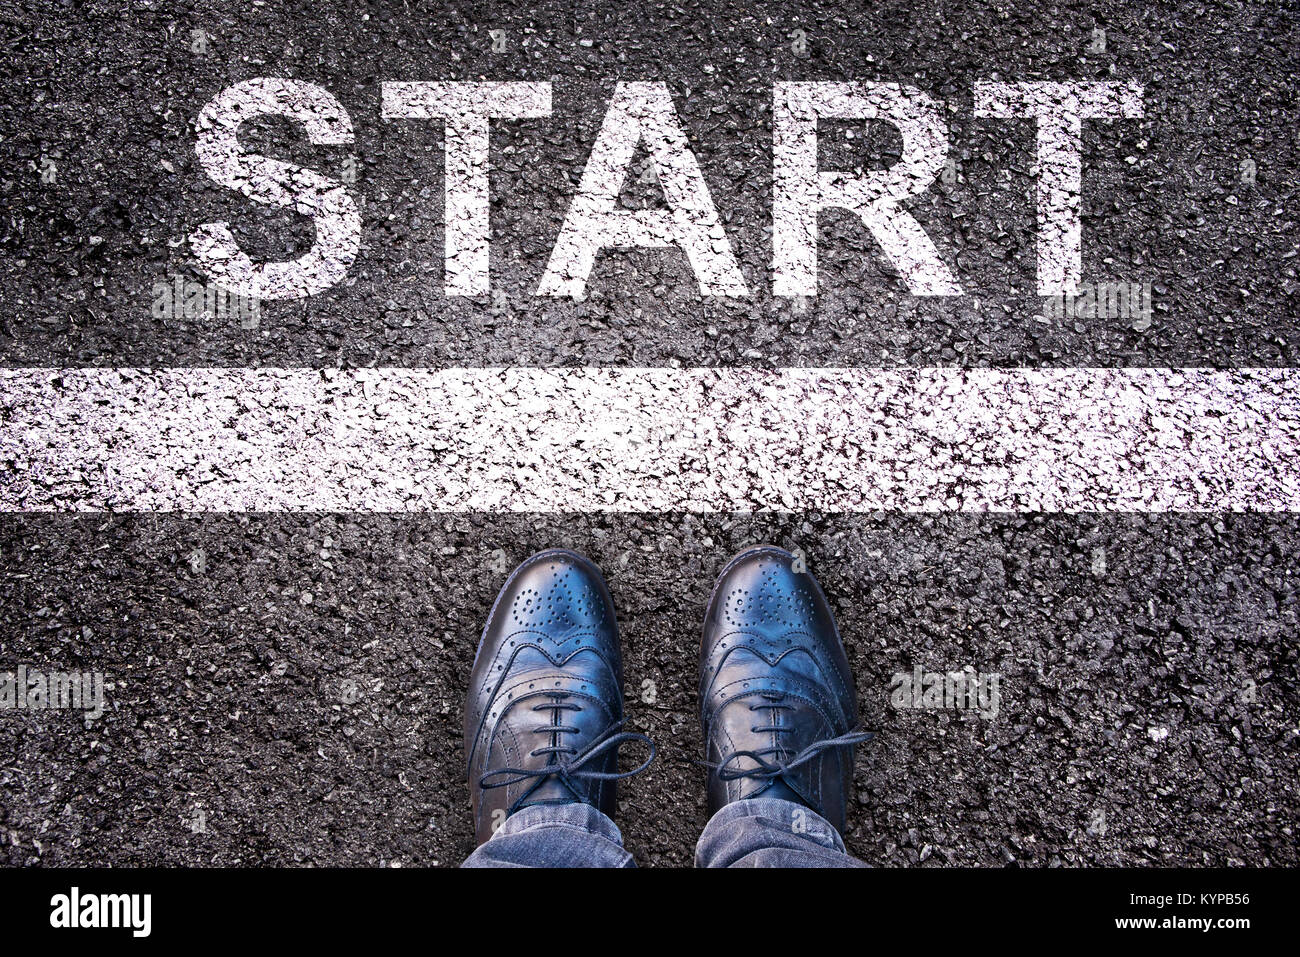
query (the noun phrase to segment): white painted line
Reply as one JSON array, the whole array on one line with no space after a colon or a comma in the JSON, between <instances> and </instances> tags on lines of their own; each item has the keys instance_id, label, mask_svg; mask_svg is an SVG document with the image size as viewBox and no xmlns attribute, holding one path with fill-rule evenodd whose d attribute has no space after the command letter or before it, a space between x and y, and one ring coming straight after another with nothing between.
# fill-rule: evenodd
<instances>
[{"instance_id":1,"label":"white painted line","mask_svg":"<svg viewBox=\"0 0 1300 957\"><path fill-rule=\"evenodd\" d=\"M380 369L349 371L264 368L0 370L0 511L698 511L824 510L1173 511L1300 511L1300 369L1025 370L685 369Z\"/></svg>"}]
</instances>

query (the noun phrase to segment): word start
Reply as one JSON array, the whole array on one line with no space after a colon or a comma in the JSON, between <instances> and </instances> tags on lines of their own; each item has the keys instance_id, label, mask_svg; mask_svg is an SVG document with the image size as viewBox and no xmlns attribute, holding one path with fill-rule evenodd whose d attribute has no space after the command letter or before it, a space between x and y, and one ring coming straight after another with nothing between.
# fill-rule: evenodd
<instances>
[{"instance_id":1,"label":"word start","mask_svg":"<svg viewBox=\"0 0 1300 957\"><path fill-rule=\"evenodd\" d=\"M773 291L776 296L803 297L817 294L817 221L822 209L844 208L859 217L912 294L919 296L962 295L957 279L905 202L927 190L947 164L948 130L938 103L918 88L888 82L783 82L773 85ZM703 296L745 297L748 289L665 83L620 81L616 86L536 295L582 298L597 256L604 248L675 247L684 252ZM236 294L261 301L309 297L343 281L361 246L361 217L347 186L312 169L244 151L237 137L241 123L272 115L298 122L313 145L351 144L352 120L336 99L319 85L282 78L256 78L225 89L204 107L197 120L196 154L211 180L259 202L292 209L314 221L315 244L298 259L255 263L237 244L227 222L204 223L191 234L191 247L210 280ZM445 292L452 297L490 294L489 163L490 123L550 116L550 82L396 82L382 82L382 117L392 121L439 120L445 125ZM1046 296L1072 295L1081 281L1081 122L1142 117L1143 87L1133 82L977 82L974 86L975 116L1036 122L1037 291ZM887 168L850 172L819 169L817 136L819 119L886 121L901 135L901 158ZM664 208L627 210L617 201L640 147L648 157L663 192Z\"/></svg>"}]
</instances>

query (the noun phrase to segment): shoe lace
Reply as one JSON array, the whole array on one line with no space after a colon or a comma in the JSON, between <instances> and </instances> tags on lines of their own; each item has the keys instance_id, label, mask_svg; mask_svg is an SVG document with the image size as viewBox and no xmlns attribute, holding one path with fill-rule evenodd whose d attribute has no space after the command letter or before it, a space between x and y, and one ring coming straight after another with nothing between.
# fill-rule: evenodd
<instances>
[{"instance_id":1,"label":"shoe lace","mask_svg":"<svg viewBox=\"0 0 1300 957\"><path fill-rule=\"evenodd\" d=\"M782 710L793 710L794 706L784 701L784 694L767 692L762 695L764 702L750 705L749 711L770 711L769 724L750 726L753 733L773 733L779 743L769 748L732 751L716 763L701 760L704 766L717 771L720 779L726 781L748 778L763 780L774 780L802 766L830 749L851 746L871 740L875 734L854 729L843 734L814 741L796 753L780 744L779 735L790 732L794 726L780 723L776 718ZM743 759L754 761L753 766L740 766ZM780 755L783 760L768 760L775 755Z\"/></svg>"},{"instance_id":2,"label":"shoe lace","mask_svg":"<svg viewBox=\"0 0 1300 957\"><path fill-rule=\"evenodd\" d=\"M635 776L648 768L656 754L655 745L649 737L641 733L622 731L625 720L614 721L582 749L564 743L563 734L579 734L580 728L562 723L562 711L581 712L583 705L568 700L568 692L556 692L550 695L553 701L533 706L531 711L551 711L551 723L532 729L534 733L550 735L551 744L530 751L532 757L547 755L547 764L537 768L519 768L509 767L489 770L480 777L479 785L483 790L505 787L531 780L535 781L512 805L507 813L513 813L546 779L556 778L575 794L581 794L580 782L616 780ZM649 749L649 755L641 765L630 771L603 772L585 766L607 752L629 742L644 743Z\"/></svg>"}]
</instances>

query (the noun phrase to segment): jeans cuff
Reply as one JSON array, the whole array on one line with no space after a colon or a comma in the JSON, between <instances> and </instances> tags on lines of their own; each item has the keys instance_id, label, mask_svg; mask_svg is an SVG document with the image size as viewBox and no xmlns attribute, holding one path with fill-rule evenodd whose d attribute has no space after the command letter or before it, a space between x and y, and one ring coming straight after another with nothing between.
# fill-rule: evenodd
<instances>
[{"instance_id":1,"label":"jeans cuff","mask_svg":"<svg viewBox=\"0 0 1300 957\"><path fill-rule=\"evenodd\" d=\"M593 806L578 802L561 804L540 804L527 806L509 816L493 834L492 839L511 834L519 834L535 829L550 827L566 827L578 829L606 839L622 847L623 843L620 830L609 817Z\"/></svg>"},{"instance_id":2,"label":"jeans cuff","mask_svg":"<svg viewBox=\"0 0 1300 957\"><path fill-rule=\"evenodd\" d=\"M778 798L760 797L735 801L725 805L716 812L706 825L706 830L723 827L732 822L748 817L762 818L770 822L777 822L789 828L792 833L800 834L817 843L843 853L847 853L842 837L834 826L820 814L803 804Z\"/></svg>"}]
</instances>

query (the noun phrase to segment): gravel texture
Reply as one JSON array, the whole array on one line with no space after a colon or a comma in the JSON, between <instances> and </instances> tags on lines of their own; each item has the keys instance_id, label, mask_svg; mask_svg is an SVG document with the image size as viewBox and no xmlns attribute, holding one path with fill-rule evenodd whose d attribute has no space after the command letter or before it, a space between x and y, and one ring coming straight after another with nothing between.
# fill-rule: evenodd
<instances>
[{"instance_id":1,"label":"gravel texture","mask_svg":"<svg viewBox=\"0 0 1300 957\"><path fill-rule=\"evenodd\" d=\"M688 377L717 366L747 376L796 366L896 373L993 368L1150 370L1163 388L1172 370L1221 369L1243 406L1252 382L1271 411L1255 426L1173 400L1197 425L1182 438L1212 450L1194 475L1274 482L1268 504L1224 483L1187 506L1288 508L1294 499L1293 451L1256 469L1272 447L1223 444L1224 436L1291 436L1297 283L1296 9L1293 3L854 3L456 2L422 10L398 2L9 2L0 13L0 369L31 371L43 384L3 390L0 449L36 433L51 465L77 475L72 443L96 437L71 419L64 436L29 418L53 368L146 369L84 415L105 422L146 378L254 368L263 382L295 369L347 378L366 368L644 367ZM1135 503L1114 514L836 512L822 501L797 501L791 514L694 513L672 502L607 513L583 502L547 501L551 512L0 514L0 666L105 672L107 712L90 726L68 711L0 711L0 861L10 864L458 864L472 844L460 735L463 688L482 621L510 567L544 546L575 547L605 568L623 627L630 723L660 741L661 760L624 789L618 821L642 865L686 865L705 818L694 670L701 615L714 574L741 547L765 541L799 550L830 596L849 647L866 725L880 734L860 755L848 846L868 862L899 865L1298 864L1297 517L1293 513L1143 514ZM908 207L964 294L915 298L855 215L828 211L819 218L817 297L773 295L773 83L786 80L881 81L914 85L940 105L952 161ZM344 281L307 299L187 316L159 300L202 279L191 240L220 220L257 261L300 257L316 239L310 218L250 201L206 176L195 148L202 109L225 89L261 76L318 84L348 113L353 142L315 145L288 120L254 119L238 131L244 147L341 181L363 227ZM604 251L578 299L536 295L618 80L665 82L749 296L704 297L682 251ZM1149 315L1055 315L1036 294L1035 137L1033 122L976 116L976 83L1032 80L1140 83L1143 117L1081 125L1082 278L1150 289ZM490 294L445 296L443 124L383 117L386 80L551 82L551 115L491 124ZM998 715L897 709L889 701L895 673L966 668L1001 675ZM880 171L900 161L904 144L887 123L820 122L821 168ZM0 465L0 499L65 510L106 504L92 495L36 493L12 466ZM662 184L639 154L619 201L626 210L662 209ZM163 422L147 417L121 434L138 442ZM1162 435L1158 403L1137 434ZM80 401L66 393L45 408L57 417ZM764 485L743 509L781 498ZM1098 430L1121 411L1098 403Z\"/></svg>"},{"instance_id":2,"label":"gravel texture","mask_svg":"<svg viewBox=\"0 0 1300 957\"><path fill-rule=\"evenodd\" d=\"M612 590L624 640L628 725L657 739L662 756L621 791L618 821L642 865L686 865L705 816L694 672L704 606L714 577L732 553L764 540L800 550L830 596L854 667L864 724L879 736L860 753L847 845L875 864L1298 864L1297 523L1277 516L574 516L62 516L1 518L0 661L107 672L107 713L89 729L70 712L0 712L0 859L12 864L457 864L473 845L460 735L463 693L482 622L510 568L532 551L557 544L581 550L601 564ZM998 715L893 709L889 683L896 672L962 669L1002 674Z\"/></svg>"},{"instance_id":3,"label":"gravel texture","mask_svg":"<svg viewBox=\"0 0 1300 957\"><path fill-rule=\"evenodd\" d=\"M904 2L779 4L618 2L452 3L430 12L399 4L267 3L10 3L0 29L8 67L0 110L0 180L6 215L0 226L0 363L7 365L392 365L1155 366L1300 365L1293 327L1297 292L1296 9L1287 3L946 4L929 11ZM772 97L776 80L882 80L918 86L942 107L954 167L908 206L964 289L963 297L912 298L861 223L849 213L823 213L819 249L820 296L805 300L772 296ZM258 77L283 77L323 86L352 118L353 144L312 146L288 120L257 120L240 134L246 148L310 167L351 187L363 224L361 249L345 283L303 300L264 303L258 329L232 320L155 318L153 284L198 276L188 238L201 223L226 219L250 256L291 259L314 242L310 219L251 201L211 181L197 161L196 126L203 107L227 87ZM705 299L680 251L604 252L581 301L535 296L617 80L666 81L751 296ZM1143 86L1143 119L1082 123L1082 275L1091 282L1153 283L1151 319L1035 319L1035 143L1033 122L975 117L974 83L999 80L1135 81ZM551 81L552 116L492 123L492 295L453 298L443 295L443 127L439 121L382 118L384 81ZM897 162L901 143L889 124L824 120L820 148L822 167L871 170ZM630 210L662 203L652 175L630 176L622 199ZM504 30L505 52L494 53L491 30ZM1105 30L1104 52L1095 52L1094 29Z\"/></svg>"}]
</instances>

